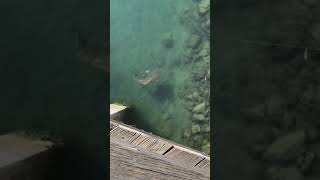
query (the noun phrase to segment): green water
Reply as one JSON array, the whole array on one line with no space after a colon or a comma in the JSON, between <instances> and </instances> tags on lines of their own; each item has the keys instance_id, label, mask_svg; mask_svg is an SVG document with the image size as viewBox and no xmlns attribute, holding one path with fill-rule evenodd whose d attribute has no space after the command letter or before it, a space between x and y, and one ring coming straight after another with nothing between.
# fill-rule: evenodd
<instances>
[{"instance_id":1,"label":"green water","mask_svg":"<svg viewBox=\"0 0 320 180\"><path fill-rule=\"evenodd\" d=\"M194 2L190 0L111 0L110 45L111 52L110 59L111 63L110 78L110 96L111 102L123 102L134 108L131 115L132 120L129 123L145 130L180 143L184 143L182 139L183 132L188 128L190 129L192 122L191 123L190 113L184 106L183 102L178 96L178 89L183 87L190 74L190 67L181 62L185 52L184 43L190 35L190 30L180 24L180 18L185 10L191 8ZM161 69L160 80L143 86L132 79L137 75L147 70L151 71L157 68ZM174 43L173 48L165 48L161 42L170 32Z\"/></svg>"}]
</instances>

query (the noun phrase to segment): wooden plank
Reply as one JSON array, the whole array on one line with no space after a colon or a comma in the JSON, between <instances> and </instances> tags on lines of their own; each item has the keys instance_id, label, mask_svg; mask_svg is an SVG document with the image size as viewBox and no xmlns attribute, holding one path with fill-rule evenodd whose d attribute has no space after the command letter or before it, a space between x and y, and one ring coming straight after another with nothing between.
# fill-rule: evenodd
<instances>
[{"instance_id":1,"label":"wooden plank","mask_svg":"<svg viewBox=\"0 0 320 180\"><path fill-rule=\"evenodd\" d=\"M205 159L201 161L201 162L196 165L196 167L201 168L206 171L210 171L210 159L206 158Z\"/></svg>"},{"instance_id":2,"label":"wooden plank","mask_svg":"<svg viewBox=\"0 0 320 180\"><path fill-rule=\"evenodd\" d=\"M201 155L188 150L184 149L180 147L174 146L173 149L172 149L163 156L165 156L169 158L174 159L178 161L180 161L184 163L188 163L194 165L192 166L196 166L199 162L205 158L205 157Z\"/></svg>"},{"instance_id":3,"label":"wooden plank","mask_svg":"<svg viewBox=\"0 0 320 180\"><path fill-rule=\"evenodd\" d=\"M126 142L138 147L144 149L149 152L158 153L156 154L162 155L166 158L176 161L178 161L184 164L192 166L193 168L197 168L210 173L210 157L205 155L200 152L194 150L164 139L159 137L152 134L147 133L142 130L137 129L124 124L119 122L111 121L111 122L117 128L113 128L110 134L111 139L114 139L120 141Z\"/></svg>"},{"instance_id":4,"label":"wooden plank","mask_svg":"<svg viewBox=\"0 0 320 180\"><path fill-rule=\"evenodd\" d=\"M122 121L123 118L125 114L125 112L127 108L127 107L122 105L116 104L110 104L110 118L115 120Z\"/></svg>"},{"instance_id":5,"label":"wooden plank","mask_svg":"<svg viewBox=\"0 0 320 180\"><path fill-rule=\"evenodd\" d=\"M161 154L165 153L168 149L172 147L172 144L166 142L158 138L153 137L149 135L124 126L118 125L117 127L115 123L110 123L113 127L111 133L110 132L111 137L116 139L130 143L134 145L136 145L149 150L149 151Z\"/></svg>"},{"instance_id":6,"label":"wooden plank","mask_svg":"<svg viewBox=\"0 0 320 180\"><path fill-rule=\"evenodd\" d=\"M120 126L117 126L117 127L113 129L110 133L110 137L116 139L121 140L119 141L131 142L139 136L141 134L138 132L129 130L128 128L124 128Z\"/></svg>"},{"instance_id":7,"label":"wooden plank","mask_svg":"<svg viewBox=\"0 0 320 180\"><path fill-rule=\"evenodd\" d=\"M171 148L173 147L173 145L160 139L157 139L156 143L153 144L149 149L149 151L154 152L158 154L164 155L163 154L166 152Z\"/></svg>"},{"instance_id":8,"label":"wooden plank","mask_svg":"<svg viewBox=\"0 0 320 180\"><path fill-rule=\"evenodd\" d=\"M118 124L111 121L110 122L110 131L111 131L118 126Z\"/></svg>"},{"instance_id":9,"label":"wooden plank","mask_svg":"<svg viewBox=\"0 0 320 180\"><path fill-rule=\"evenodd\" d=\"M161 155L154 153L148 151L144 149L125 142L122 142L115 139L110 139L110 173L111 171L110 179L137 180L145 179L148 180L178 180L182 179L189 180L206 180L210 179L208 172L200 171L190 166L168 159Z\"/></svg>"},{"instance_id":10,"label":"wooden plank","mask_svg":"<svg viewBox=\"0 0 320 180\"><path fill-rule=\"evenodd\" d=\"M111 116L117 113L126 109L126 106L115 104L110 104L110 116Z\"/></svg>"}]
</instances>

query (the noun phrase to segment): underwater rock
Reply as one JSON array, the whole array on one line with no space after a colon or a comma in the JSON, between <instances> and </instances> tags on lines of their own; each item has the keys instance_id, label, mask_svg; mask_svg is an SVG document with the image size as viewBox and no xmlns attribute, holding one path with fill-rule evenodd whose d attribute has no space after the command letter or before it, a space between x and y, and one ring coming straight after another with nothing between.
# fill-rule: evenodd
<instances>
[{"instance_id":1,"label":"underwater rock","mask_svg":"<svg viewBox=\"0 0 320 180\"><path fill-rule=\"evenodd\" d=\"M189 94L191 95L187 95L186 98L188 100L192 100L193 98L193 94Z\"/></svg>"},{"instance_id":2,"label":"underwater rock","mask_svg":"<svg viewBox=\"0 0 320 180\"><path fill-rule=\"evenodd\" d=\"M192 112L195 113L200 113L204 111L206 106L206 104L204 103L202 103L197 105L193 108Z\"/></svg>"},{"instance_id":3,"label":"underwater rock","mask_svg":"<svg viewBox=\"0 0 320 180\"><path fill-rule=\"evenodd\" d=\"M207 42L202 43L202 45L201 49L198 54L198 57L202 58L205 57L209 57L210 53L210 47L209 42L205 41ZM205 61L208 62L210 61Z\"/></svg>"},{"instance_id":4,"label":"underwater rock","mask_svg":"<svg viewBox=\"0 0 320 180\"><path fill-rule=\"evenodd\" d=\"M210 132L210 126L208 124L204 124L206 125L203 125L202 129L204 133L206 133Z\"/></svg>"},{"instance_id":5,"label":"underwater rock","mask_svg":"<svg viewBox=\"0 0 320 180\"><path fill-rule=\"evenodd\" d=\"M200 126L197 124L193 125L192 126L192 131L191 129L192 133L192 134L196 134L196 133L200 132Z\"/></svg>"},{"instance_id":6,"label":"underwater rock","mask_svg":"<svg viewBox=\"0 0 320 180\"><path fill-rule=\"evenodd\" d=\"M199 12L202 14L205 14L210 8L210 0L201 0L199 4L198 5Z\"/></svg>"},{"instance_id":7,"label":"underwater rock","mask_svg":"<svg viewBox=\"0 0 320 180\"><path fill-rule=\"evenodd\" d=\"M306 136L305 131L301 130L291 133L290 133L284 136L282 136L277 139L269 146L264 154L264 158L269 161L287 161L292 160L296 158L305 151L305 146Z\"/></svg>"},{"instance_id":8,"label":"underwater rock","mask_svg":"<svg viewBox=\"0 0 320 180\"><path fill-rule=\"evenodd\" d=\"M193 94L193 100L198 99L200 97L198 92L196 91L194 91Z\"/></svg>"},{"instance_id":9,"label":"underwater rock","mask_svg":"<svg viewBox=\"0 0 320 180\"><path fill-rule=\"evenodd\" d=\"M282 167L272 166L266 170L266 179L269 180L304 180L304 177L302 173L295 167Z\"/></svg>"},{"instance_id":10,"label":"underwater rock","mask_svg":"<svg viewBox=\"0 0 320 180\"><path fill-rule=\"evenodd\" d=\"M194 119L200 121L204 121L205 120L205 116L204 116L201 114L194 114L193 117Z\"/></svg>"},{"instance_id":11,"label":"underwater rock","mask_svg":"<svg viewBox=\"0 0 320 180\"><path fill-rule=\"evenodd\" d=\"M162 115L161 119L167 121L165 120L169 120L171 118L171 114L167 112L166 112Z\"/></svg>"},{"instance_id":12,"label":"underwater rock","mask_svg":"<svg viewBox=\"0 0 320 180\"><path fill-rule=\"evenodd\" d=\"M205 117L205 121L210 122L210 118L211 117L207 116Z\"/></svg>"},{"instance_id":13,"label":"underwater rock","mask_svg":"<svg viewBox=\"0 0 320 180\"><path fill-rule=\"evenodd\" d=\"M203 29L210 30L210 18L204 23L203 24Z\"/></svg>"},{"instance_id":14,"label":"underwater rock","mask_svg":"<svg viewBox=\"0 0 320 180\"><path fill-rule=\"evenodd\" d=\"M210 143L206 141L207 142L203 143L203 147L202 145L201 150L205 153L209 155L210 153Z\"/></svg>"},{"instance_id":15,"label":"underwater rock","mask_svg":"<svg viewBox=\"0 0 320 180\"><path fill-rule=\"evenodd\" d=\"M184 133L184 137L186 138L190 138L191 134L190 130L186 130Z\"/></svg>"},{"instance_id":16,"label":"underwater rock","mask_svg":"<svg viewBox=\"0 0 320 180\"><path fill-rule=\"evenodd\" d=\"M206 42L204 43L203 44L203 45L199 53L198 54L198 58L202 59L203 62L205 66L207 66L209 69L210 65L210 50L209 46L208 48L209 44L210 43Z\"/></svg>"},{"instance_id":17,"label":"underwater rock","mask_svg":"<svg viewBox=\"0 0 320 180\"><path fill-rule=\"evenodd\" d=\"M201 40L200 36L196 34L192 34L187 41L187 47L194 49L196 49L199 45L201 41Z\"/></svg>"},{"instance_id":18,"label":"underwater rock","mask_svg":"<svg viewBox=\"0 0 320 180\"><path fill-rule=\"evenodd\" d=\"M184 54L184 59L185 63L189 63L192 62L192 61L194 57L193 49L189 48L187 48L185 53Z\"/></svg>"},{"instance_id":19,"label":"underwater rock","mask_svg":"<svg viewBox=\"0 0 320 180\"><path fill-rule=\"evenodd\" d=\"M203 115L207 117L209 116L210 112L210 111L211 110L207 109L203 111ZM208 107L210 107L209 105Z\"/></svg>"}]
</instances>

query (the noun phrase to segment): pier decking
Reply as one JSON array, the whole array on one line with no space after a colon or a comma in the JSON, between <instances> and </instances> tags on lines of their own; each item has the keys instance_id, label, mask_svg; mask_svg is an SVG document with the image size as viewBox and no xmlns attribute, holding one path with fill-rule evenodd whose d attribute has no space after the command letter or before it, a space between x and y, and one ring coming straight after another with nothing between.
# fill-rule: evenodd
<instances>
[{"instance_id":1,"label":"pier decking","mask_svg":"<svg viewBox=\"0 0 320 180\"><path fill-rule=\"evenodd\" d=\"M110 122L110 163L111 179L162 179L166 180L171 179L189 179L195 180L210 179L210 157L203 153L181 145L144 131L111 119ZM119 112L124 110L125 108L119 111ZM112 111L114 113L118 112Z\"/></svg>"}]
</instances>

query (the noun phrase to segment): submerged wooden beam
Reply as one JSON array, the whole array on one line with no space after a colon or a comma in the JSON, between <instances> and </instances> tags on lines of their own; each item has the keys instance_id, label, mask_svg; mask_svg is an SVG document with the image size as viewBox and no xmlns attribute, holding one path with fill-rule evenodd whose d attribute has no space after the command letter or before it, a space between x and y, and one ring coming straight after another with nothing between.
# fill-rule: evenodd
<instances>
[{"instance_id":1,"label":"submerged wooden beam","mask_svg":"<svg viewBox=\"0 0 320 180\"><path fill-rule=\"evenodd\" d=\"M111 178L118 179L200 179L210 179L210 158L208 155L192 149L143 131L138 129L116 121L110 120L110 145L111 151L110 155L111 159Z\"/></svg>"}]
</instances>

